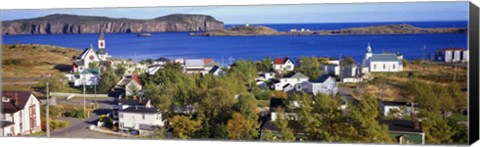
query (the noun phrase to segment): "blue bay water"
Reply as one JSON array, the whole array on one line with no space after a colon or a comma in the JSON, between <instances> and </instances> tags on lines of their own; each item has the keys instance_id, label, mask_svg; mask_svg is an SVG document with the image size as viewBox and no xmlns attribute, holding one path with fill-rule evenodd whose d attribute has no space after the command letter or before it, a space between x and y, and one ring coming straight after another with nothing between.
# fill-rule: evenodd
<instances>
[{"instance_id":1,"label":"blue bay water","mask_svg":"<svg viewBox=\"0 0 480 147\"><path fill-rule=\"evenodd\" d=\"M176 33L155 33L150 37L137 37L136 34L105 34L107 51L114 57L121 58L130 58L138 60L142 59L151 58L155 59L162 56L170 58L213 58L218 62L224 61L224 64L229 64L231 59L249 59L258 60L266 56L274 57L283 57L287 56L295 59L302 56L314 56L329 57L352 56L359 63L362 59L367 45L370 41L374 53L381 53L382 51L395 52L400 52L405 58L410 59L422 58L433 54L434 50L439 48L456 47L467 48L467 33L451 34L423 34L401 35L341 35L319 36L217 36L213 37L197 36L189 36L187 32L178 32ZM4 36L2 42L5 44L42 44L59 46L79 49L83 50L91 45L97 49L97 44L98 34L67 34L65 35L26 35ZM269 26L279 30L288 30L291 28L308 28L308 26L325 26L319 29L336 29L361 25L365 26L372 25L378 25L379 23L337 23L333 24L276 24ZM466 27L467 22L418 22L414 26L425 27ZM423 52L421 49L425 45L427 49Z\"/></svg>"}]
</instances>

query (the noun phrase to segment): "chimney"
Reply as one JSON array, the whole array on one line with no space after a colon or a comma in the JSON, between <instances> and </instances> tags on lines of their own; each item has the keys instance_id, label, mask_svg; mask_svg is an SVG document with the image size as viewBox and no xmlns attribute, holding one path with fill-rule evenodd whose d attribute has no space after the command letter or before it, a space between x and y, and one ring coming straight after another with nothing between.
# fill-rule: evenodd
<instances>
[{"instance_id":1,"label":"chimney","mask_svg":"<svg viewBox=\"0 0 480 147\"><path fill-rule=\"evenodd\" d=\"M18 106L19 105L18 102L19 101L18 98L18 94L16 92L14 95L15 103L15 105Z\"/></svg>"},{"instance_id":2,"label":"chimney","mask_svg":"<svg viewBox=\"0 0 480 147\"><path fill-rule=\"evenodd\" d=\"M137 96L135 94L133 97L133 100L137 100Z\"/></svg>"}]
</instances>

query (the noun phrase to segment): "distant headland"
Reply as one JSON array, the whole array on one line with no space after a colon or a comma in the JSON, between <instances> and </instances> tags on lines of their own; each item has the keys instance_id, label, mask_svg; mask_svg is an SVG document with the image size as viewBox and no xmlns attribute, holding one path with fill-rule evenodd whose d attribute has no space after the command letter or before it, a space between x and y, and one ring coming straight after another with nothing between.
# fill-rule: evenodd
<instances>
[{"instance_id":1,"label":"distant headland","mask_svg":"<svg viewBox=\"0 0 480 147\"><path fill-rule=\"evenodd\" d=\"M178 32L201 31L209 31L224 30L224 23L215 19L211 16L205 15L183 14L175 14L149 19L138 19L118 18L114 18L95 16L85 16L65 14L54 14L46 16L28 19L24 19L8 21L4 21L2 24L2 35L12 35L47 34L77 34L98 33L102 30L106 33L129 33L152 32Z\"/></svg>"},{"instance_id":2,"label":"distant headland","mask_svg":"<svg viewBox=\"0 0 480 147\"><path fill-rule=\"evenodd\" d=\"M289 31L278 31L272 28L264 26L237 26L229 29L210 31L205 32L201 33L192 33L189 35L196 36L254 36L277 35L353 35L386 34L427 34L450 33L466 33L468 28L457 28L453 27L449 28L422 28L413 26L409 24L391 24L389 25L383 25L363 27L355 27L336 30L308 30L303 29L299 30L293 29Z\"/></svg>"}]
</instances>

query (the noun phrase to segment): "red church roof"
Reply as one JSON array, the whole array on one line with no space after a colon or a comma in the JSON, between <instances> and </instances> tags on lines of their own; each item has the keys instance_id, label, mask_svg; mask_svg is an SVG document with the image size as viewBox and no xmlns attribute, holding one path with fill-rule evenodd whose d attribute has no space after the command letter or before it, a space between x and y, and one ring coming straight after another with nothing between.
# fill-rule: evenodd
<instances>
[{"instance_id":1,"label":"red church roof","mask_svg":"<svg viewBox=\"0 0 480 147\"><path fill-rule=\"evenodd\" d=\"M275 58L274 60L274 64L286 64L284 63L290 59L287 57L283 58Z\"/></svg>"}]
</instances>

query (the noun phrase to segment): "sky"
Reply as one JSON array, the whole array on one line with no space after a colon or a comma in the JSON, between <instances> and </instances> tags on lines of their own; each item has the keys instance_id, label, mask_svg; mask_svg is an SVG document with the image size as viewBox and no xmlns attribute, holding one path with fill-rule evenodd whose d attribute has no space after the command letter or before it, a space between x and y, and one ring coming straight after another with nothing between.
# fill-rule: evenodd
<instances>
[{"instance_id":1,"label":"sky","mask_svg":"<svg viewBox=\"0 0 480 147\"><path fill-rule=\"evenodd\" d=\"M226 24L240 24L249 23L253 24L264 23L327 23L350 22L395 22L418 21L468 21L468 2L418 2L414 3L367 3L345 4L331 4L289 5L263 5L241 6L209 6L187 7L154 7L134 8L70 9L52 9L30 10L0 10L0 19L4 21L10 20L39 17L57 13L98 16L104 16L116 18L150 19L171 14L199 14L210 15Z\"/></svg>"}]
</instances>

